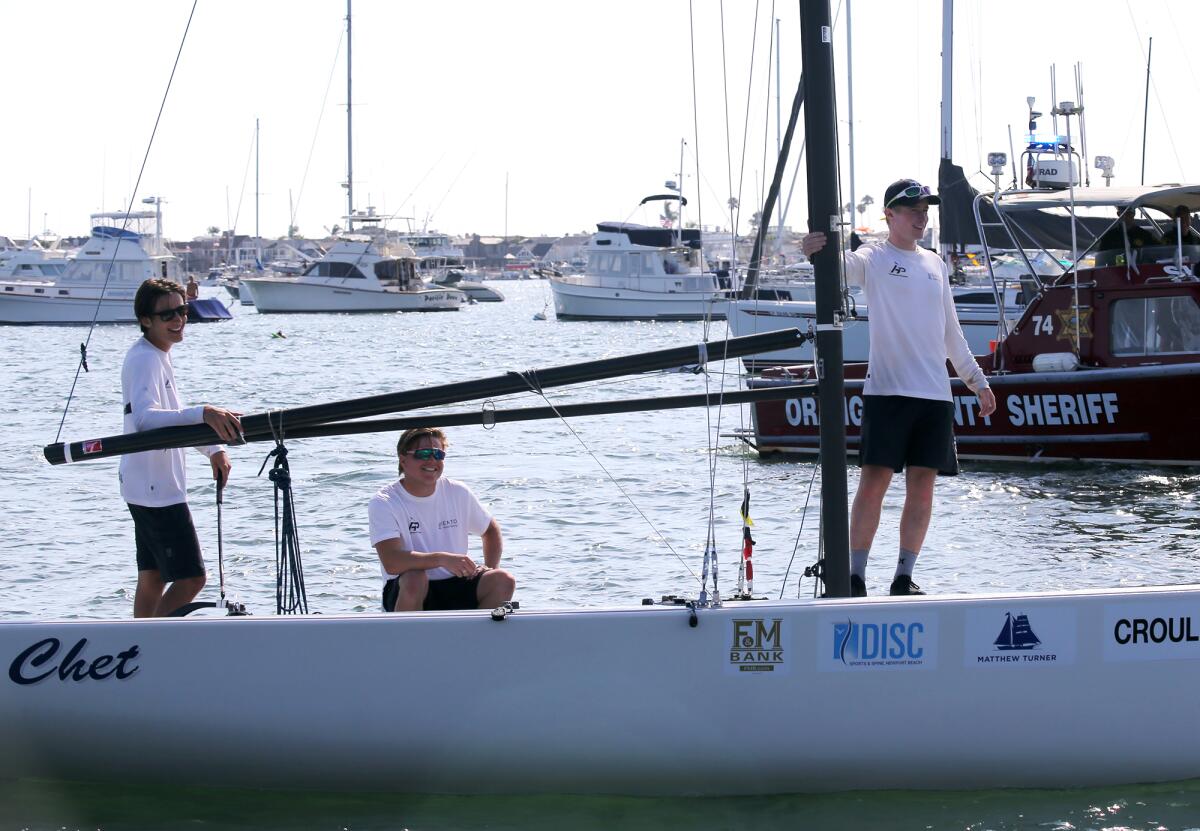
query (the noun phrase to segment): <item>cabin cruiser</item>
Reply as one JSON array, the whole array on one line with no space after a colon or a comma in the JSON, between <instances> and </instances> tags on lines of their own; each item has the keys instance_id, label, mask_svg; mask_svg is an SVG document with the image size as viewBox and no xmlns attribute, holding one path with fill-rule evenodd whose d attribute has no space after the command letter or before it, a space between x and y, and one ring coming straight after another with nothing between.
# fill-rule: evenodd
<instances>
[{"instance_id":1,"label":"cabin cruiser","mask_svg":"<svg viewBox=\"0 0 1200 831\"><path fill-rule=\"evenodd\" d=\"M43 280L0 279L0 324L60 324L135 323L133 300L138 287L148 278L166 278L182 284L187 281L177 258L162 242L160 211L93 213L91 236L73 257L62 264L61 273L49 275ZM227 319L230 313L217 301L206 301L209 311L201 319Z\"/></svg>"},{"instance_id":2,"label":"cabin cruiser","mask_svg":"<svg viewBox=\"0 0 1200 831\"><path fill-rule=\"evenodd\" d=\"M0 253L0 280L10 280L44 282L54 282L63 276L70 254L67 250L42 248L34 243L23 248L6 250Z\"/></svg>"},{"instance_id":3,"label":"cabin cruiser","mask_svg":"<svg viewBox=\"0 0 1200 831\"><path fill-rule=\"evenodd\" d=\"M484 285L480 279L481 275L476 272L464 269L446 268L439 276L431 281L439 285L451 287L465 293L471 302L501 302L506 298L499 290Z\"/></svg>"},{"instance_id":4,"label":"cabin cruiser","mask_svg":"<svg viewBox=\"0 0 1200 831\"><path fill-rule=\"evenodd\" d=\"M325 255L297 276L269 275L251 277L243 276L240 282L240 295L248 294L260 313L335 312L449 311L458 310L466 300L466 294L453 288L433 288L422 281L416 272L416 259L408 246L391 246L375 242L367 235L346 235L338 240Z\"/></svg>"},{"instance_id":5,"label":"cabin cruiser","mask_svg":"<svg viewBox=\"0 0 1200 831\"><path fill-rule=\"evenodd\" d=\"M698 229L659 228L623 222L603 222L586 244L587 268L583 274L550 275L550 280L557 318L564 320L695 320L724 318L729 280L723 284L718 274L705 269L701 251L701 235Z\"/></svg>"}]
</instances>

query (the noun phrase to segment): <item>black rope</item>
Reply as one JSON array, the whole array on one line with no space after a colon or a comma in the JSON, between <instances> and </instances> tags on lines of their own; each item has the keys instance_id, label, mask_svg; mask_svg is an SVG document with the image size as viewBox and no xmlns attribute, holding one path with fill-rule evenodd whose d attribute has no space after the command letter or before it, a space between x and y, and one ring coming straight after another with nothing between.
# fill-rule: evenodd
<instances>
[{"instance_id":1,"label":"black rope","mask_svg":"<svg viewBox=\"0 0 1200 831\"><path fill-rule=\"evenodd\" d=\"M291 485L290 468L287 459L288 451L284 443L282 417L277 425L270 412L267 419L277 444L267 455L259 472L260 476L272 457L276 460L268 476L274 485L274 512L276 568L276 613L280 615L287 614L308 614L308 609L294 503Z\"/></svg>"}]
</instances>

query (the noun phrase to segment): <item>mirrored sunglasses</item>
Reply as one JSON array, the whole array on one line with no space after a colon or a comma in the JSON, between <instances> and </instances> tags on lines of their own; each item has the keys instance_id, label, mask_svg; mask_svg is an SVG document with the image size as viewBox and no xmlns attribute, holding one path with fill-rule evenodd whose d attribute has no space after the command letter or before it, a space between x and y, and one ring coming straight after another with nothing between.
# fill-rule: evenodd
<instances>
[{"instance_id":1,"label":"mirrored sunglasses","mask_svg":"<svg viewBox=\"0 0 1200 831\"><path fill-rule=\"evenodd\" d=\"M406 452L416 460L426 461L431 459L439 461L443 461L447 453L443 450L435 448L422 448L411 451Z\"/></svg>"},{"instance_id":2,"label":"mirrored sunglasses","mask_svg":"<svg viewBox=\"0 0 1200 831\"><path fill-rule=\"evenodd\" d=\"M884 207L889 207L897 200L903 198L919 198L931 196L930 186L918 185L910 186L894 195L887 203Z\"/></svg>"},{"instance_id":3,"label":"mirrored sunglasses","mask_svg":"<svg viewBox=\"0 0 1200 831\"><path fill-rule=\"evenodd\" d=\"M188 313L189 307L186 303L177 307L152 313L163 322L170 322L178 316L186 320Z\"/></svg>"}]
</instances>

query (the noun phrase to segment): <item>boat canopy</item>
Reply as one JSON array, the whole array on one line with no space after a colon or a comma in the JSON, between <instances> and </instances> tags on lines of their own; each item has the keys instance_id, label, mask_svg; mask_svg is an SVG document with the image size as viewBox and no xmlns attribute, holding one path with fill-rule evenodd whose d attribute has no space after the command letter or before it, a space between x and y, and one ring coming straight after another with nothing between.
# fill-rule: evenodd
<instances>
[{"instance_id":1,"label":"boat canopy","mask_svg":"<svg viewBox=\"0 0 1200 831\"><path fill-rule=\"evenodd\" d=\"M108 226L93 226L91 233L93 237L112 239L121 239L138 242L140 238L136 232L130 230Z\"/></svg>"},{"instance_id":2,"label":"boat canopy","mask_svg":"<svg viewBox=\"0 0 1200 831\"><path fill-rule=\"evenodd\" d=\"M686 198L678 194L658 194L645 197L638 205L643 205L649 202L656 201L677 201L682 205L686 206L688 204Z\"/></svg>"},{"instance_id":3,"label":"boat canopy","mask_svg":"<svg viewBox=\"0 0 1200 831\"><path fill-rule=\"evenodd\" d=\"M939 170L938 194L942 201L938 207L941 243L952 245L981 245L980 229L976 226L975 203L980 194L966 180L963 169L947 159L942 159ZM1013 228L1018 244L1023 248L1068 249L1072 248L1072 218L1045 210L1041 211L1032 210L1021 217L1019 227ZM981 200L978 207L989 246L1002 249L1012 248L1013 240L999 224L999 218L989 195ZM1098 238L1113 224L1115 218L1078 216L1074 218L1077 235L1086 245ZM1066 191L1040 191L1033 195L1062 200ZM1057 203L1030 207L1062 207L1062 201ZM1075 189L1076 195L1085 189ZM1109 188L1104 190L1114 191L1119 189ZM1001 204L1007 209L1008 202Z\"/></svg>"},{"instance_id":4,"label":"boat canopy","mask_svg":"<svg viewBox=\"0 0 1200 831\"><path fill-rule=\"evenodd\" d=\"M1100 207L1138 207L1153 208L1170 215L1178 205L1185 205L1192 213L1200 211L1200 185L1171 185L1167 186L1137 186L1090 188L1075 188L1073 194L1067 190L1043 191L1024 191L1008 194L1001 194L996 202L1006 211L1039 210L1058 208L1070 208L1073 203L1077 207L1095 208Z\"/></svg>"},{"instance_id":5,"label":"boat canopy","mask_svg":"<svg viewBox=\"0 0 1200 831\"><path fill-rule=\"evenodd\" d=\"M666 228L657 228L633 223L617 222L605 222L596 224L599 232L618 233L627 235L632 243L638 245L665 248L674 246L680 243L696 249L700 246L700 230L695 228L674 230Z\"/></svg>"}]
</instances>

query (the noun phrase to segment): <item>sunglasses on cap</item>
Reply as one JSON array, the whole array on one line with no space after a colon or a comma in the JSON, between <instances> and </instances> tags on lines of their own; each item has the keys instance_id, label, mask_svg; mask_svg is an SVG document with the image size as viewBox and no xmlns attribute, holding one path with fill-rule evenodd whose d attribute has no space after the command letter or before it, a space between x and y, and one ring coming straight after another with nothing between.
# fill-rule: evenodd
<instances>
[{"instance_id":1,"label":"sunglasses on cap","mask_svg":"<svg viewBox=\"0 0 1200 831\"><path fill-rule=\"evenodd\" d=\"M410 455L417 460L426 461L431 459L439 461L443 461L446 457L446 451L435 448L422 448L417 450L405 451L405 455Z\"/></svg>"},{"instance_id":2,"label":"sunglasses on cap","mask_svg":"<svg viewBox=\"0 0 1200 831\"><path fill-rule=\"evenodd\" d=\"M160 311L152 312L153 316L164 322L170 322L178 316L186 320L188 315L189 307L186 303L177 307Z\"/></svg>"},{"instance_id":3,"label":"sunglasses on cap","mask_svg":"<svg viewBox=\"0 0 1200 831\"><path fill-rule=\"evenodd\" d=\"M923 198L928 197L932 194L929 186L914 184L895 194L884 206L889 207L899 199L906 198Z\"/></svg>"}]
</instances>

